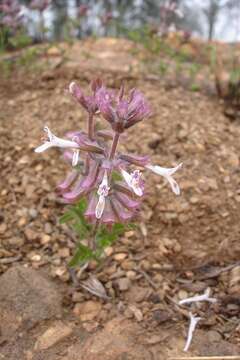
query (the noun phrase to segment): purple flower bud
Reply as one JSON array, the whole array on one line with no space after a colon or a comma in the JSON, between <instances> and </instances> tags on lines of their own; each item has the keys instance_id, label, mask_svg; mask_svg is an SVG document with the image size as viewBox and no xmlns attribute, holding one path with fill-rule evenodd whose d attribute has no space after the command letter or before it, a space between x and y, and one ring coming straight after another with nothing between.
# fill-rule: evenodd
<instances>
[{"instance_id":1,"label":"purple flower bud","mask_svg":"<svg viewBox=\"0 0 240 360\"><path fill-rule=\"evenodd\" d=\"M32 0L29 5L29 8L33 10L37 10L41 12L45 11L48 6L50 5L51 1L52 0Z\"/></svg>"},{"instance_id":2,"label":"purple flower bud","mask_svg":"<svg viewBox=\"0 0 240 360\"><path fill-rule=\"evenodd\" d=\"M72 202L77 200L82 196L85 194L90 192L95 186L95 184L97 180L99 169L99 164L94 162L92 162L88 173L87 176L83 177L82 179L78 180L77 181L70 191L64 193L63 196L65 200Z\"/></svg>"},{"instance_id":3,"label":"purple flower bud","mask_svg":"<svg viewBox=\"0 0 240 360\"><path fill-rule=\"evenodd\" d=\"M79 17L83 17L87 15L88 10L90 9L88 5L87 4L83 4L79 6L77 10L77 14Z\"/></svg>"},{"instance_id":4,"label":"purple flower bud","mask_svg":"<svg viewBox=\"0 0 240 360\"><path fill-rule=\"evenodd\" d=\"M112 12L108 11L110 12L106 12L102 17L101 15L101 21L103 25L106 25L114 18Z\"/></svg>"},{"instance_id":5,"label":"purple flower bud","mask_svg":"<svg viewBox=\"0 0 240 360\"><path fill-rule=\"evenodd\" d=\"M57 186L57 188L60 192L64 192L69 189L72 184L76 179L78 176L79 172L76 170L74 170L70 172L67 176L65 180Z\"/></svg>"},{"instance_id":6,"label":"purple flower bud","mask_svg":"<svg viewBox=\"0 0 240 360\"><path fill-rule=\"evenodd\" d=\"M124 92L124 88L122 86L118 95L119 96L112 97L103 87L98 91L96 97L99 109L102 115L111 125L114 131L121 133L126 129L132 126L136 123L142 120L150 115L150 108L144 97L142 93L134 89L130 93L129 99L127 100L123 99Z\"/></svg>"},{"instance_id":7,"label":"purple flower bud","mask_svg":"<svg viewBox=\"0 0 240 360\"><path fill-rule=\"evenodd\" d=\"M126 161L128 163L138 166L145 167L149 162L149 156L141 156L129 154L120 154L119 158L122 160Z\"/></svg>"},{"instance_id":8,"label":"purple flower bud","mask_svg":"<svg viewBox=\"0 0 240 360\"><path fill-rule=\"evenodd\" d=\"M94 92L92 96L85 96L82 91L80 87L74 82L72 82L69 86L69 91L72 96L79 102L88 113L95 114L98 110L97 102L96 101L95 96L95 92L96 92L98 88L99 82L94 83L92 86L92 88L96 90L92 91Z\"/></svg>"}]
</instances>

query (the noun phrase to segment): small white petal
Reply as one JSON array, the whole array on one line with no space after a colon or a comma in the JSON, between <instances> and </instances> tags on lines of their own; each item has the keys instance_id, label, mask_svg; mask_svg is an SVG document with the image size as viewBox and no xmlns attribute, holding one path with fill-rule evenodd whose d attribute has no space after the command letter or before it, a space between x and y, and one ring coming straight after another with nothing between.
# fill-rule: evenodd
<instances>
[{"instance_id":1,"label":"small white petal","mask_svg":"<svg viewBox=\"0 0 240 360\"><path fill-rule=\"evenodd\" d=\"M142 195L143 197L143 191L139 186L133 185L132 184L132 188L134 192L136 195L141 197Z\"/></svg>"},{"instance_id":2,"label":"small white petal","mask_svg":"<svg viewBox=\"0 0 240 360\"><path fill-rule=\"evenodd\" d=\"M74 88L76 84L75 82L71 82L69 86L69 91L72 95L74 92Z\"/></svg>"},{"instance_id":3,"label":"small white petal","mask_svg":"<svg viewBox=\"0 0 240 360\"><path fill-rule=\"evenodd\" d=\"M179 165L173 168L164 168L157 165L146 165L146 168L161 176L165 177L166 179L169 183L171 187L173 192L177 195L178 195L180 194L180 190L179 186L176 181L172 178L172 176L176 171L182 167L182 163L179 164Z\"/></svg>"},{"instance_id":4,"label":"small white petal","mask_svg":"<svg viewBox=\"0 0 240 360\"><path fill-rule=\"evenodd\" d=\"M208 297L210 296L210 288L208 288L203 295L199 295L192 297L187 298L180 301L179 302L180 305L189 304L187 303L198 302L205 301L213 303L217 302L217 299Z\"/></svg>"},{"instance_id":5,"label":"small white petal","mask_svg":"<svg viewBox=\"0 0 240 360\"><path fill-rule=\"evenodd\" d=\"M73 153L72 164L73 167L77 165L79 160L79 152L80 154L79 150L75 150Z\"/></svg>"},{"instance_id":6,"label":"small white petal","mask_svg":"<svg viewBox=\"0 0 240 360\"><path fill-rule=\"evenodd\" d=\"M105 196L101 195L99 196L99 200L96 207L95 211L95 215L97 219L100 219L102 216L105 206Z\"/></svg>"},{"instance_id":7,"label":"small white petal","mask_svg":"<svg viewBox=\"0 0 240 360\"><path fill-rule=\"evenodd\" d=\"M49 142L48 141L38 147L34 149L36 150L33 150L37 153L39 153L43 152L48 149L54 146Z\"/></svg>"},{"instance_id":8,"label":"small white petal","mask_svg":"<svg viewBox=\"0 0 240 360\"><path fill-rule=\"evenodd\" d=\"M181 168L183 164L181 162L180 164L173 168L167 168L161 167L157 165L146 165L146 169L147 168L155 173L164 177L170 176L174 174L175 172Z\"/></svg>"},{"instance_id":9,"label":"small white petal","mask_svg":"<svg viewBox=\"0 0 240 360\"><path fill-rule=\"evenodd\" d=\"M134 178L134 173L130 174L126 171L123 169L121 169L121 173L128 186L132 189L137 196L141 196L143 195L143 191L139 184L139 181L135 179Z\"/></svg>"},{"instance_id":10,"label":"small white petal","mask_svg":"<svg viewBox=\"0 0 240 360\"><path fill-rule=\"evenodd\" d=\"M166 178L168 181L170 185L172 190L176 195L180 195L180 189L178 183L170 176L166 177Z\"/></svg>"},{"instance_id":11,"label":"small white petal","mask_svg":"<svg viewBox=\"0 0 240 360\"><path fill-rule=\"evenodd\" d=\"M47 134L48 138L48 140L46 141L41 145L35 149L35 152L39 153L44 151L52 147L69 148L79 148L79 146L77 142L60 138L54 135L46 125L44 128L44 130Z\"/></svg>"},{"instance_id":12,"label":"small white petal","mask_svg":"<svg viewBox=\"0 0 240 360\"><path fill-rule=\"evenodd\" d=\"M188 351L189 348L192 341L193 333L195 329L197 324L201 319L200 317L195 317L191 312L189 313L190 317L190 323L188 333L187 340L184 349L185 352Z\"/></svg>"},{"instance_id":13,"label":"small white petal","mask_svg":"<svg viewBox=\"0 0 240 360\"><path fill-rule=\"evenodd\" d=\"M131 186L131 182L132 178L130 174L126 171L122 169L121 168L121 173L124 179L128 185L130 188Z\"/></svg>"}]
</instances>

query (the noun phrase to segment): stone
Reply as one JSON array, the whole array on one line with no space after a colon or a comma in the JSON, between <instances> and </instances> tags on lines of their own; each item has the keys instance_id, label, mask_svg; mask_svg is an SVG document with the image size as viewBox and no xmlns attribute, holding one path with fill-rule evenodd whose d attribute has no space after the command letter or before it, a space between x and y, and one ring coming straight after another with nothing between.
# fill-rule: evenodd
<instances>
[{"instance_id":1,"label":"stone","mask_svg":"<svg viewBox=\"0 0 240 360\"><path fill-rule=\"evenodd\" d=\"M63 248L59 249L58 254L59 257L62 258L68 258L70 255L70 249L65 247L66 248Z\"/></svg>"},{"instance_id":2,"label":"stone","mask_svg":"<svg viewBox=\"0 0 240 360\"><path fill-rule=\"evenodd\" d=\"M127 295L127 299L131 302L135 302L139 303L143 301L148 297L149 293L149 288L146 288L135 285L133 285Z\"/></svg>"},{"instance_id":3,"label":"stone","mask_svg":"<svg viewBox=\"0 0 240 360\"><path fill-rule=\"evenodd\" d=\"M35 241L38 237L38 233L37 233L33 230L30 228L26 228L24 232L25 236L26 236L27 240L31 242L31 241Z\"/></svg>"},{"instance_id":4,"label":"stone","mask_svg":"<svg viewBox=\"0 0 240 360\"><path fill-rule=\"evenodd\" d=\"M61 296L54 284L41 275L40 272L32 269L21 266L16 266L11 268L4 274L0 278L0 321L3 336L12 336L21 325L23 323L28 327L32 327L41 321L61 316Z\"/></svg>"},{"instance_id":5,"label":"stone","mask_svg":"<svg viewBox=\"0 0 240 360\"><path fill-rule=\"evenodd\" d=\"M25 241L24 240L23 238L19 237L12 237L8 239L9 246L10 244L13 247L19 248L19 247L23 246Z\"/></svg>"},{"instance_id":6,"label":"stone","mask_svg":"<svg viewBox=\"0 0 240 360\"><path fill-rule=\"evenodd\" d=\"M182 289L178 292L178 299L180 300L187 299L185 298L189 297L188 293L186 293L188 292Z\"/></svg>"},{"instance_id":7,"label":"stone","mask_svg":"<svg viewBox=\"0 0 240 360\"><path fill-rule=\"evenodd\" d=\"M90 300L85 302L76 304L73 311L75 315L77 315L80 319L82 321L90 321L96 318L100 312L102 308L102 304L99 302Z\"/></svg>"},{"instance_id":8,"label":"stone","mask_svg":"<svg viewBox=\"0 0 240 360\"><path fill-rule=\"evenodd\" d=\"M120 291L126 291L130 288L131 282L129 278L122 278L118 279L117 283Z\"/></svg>"},{"instance_id":9,"label":"stone","mask_svg":"<svg viewBox=\"0 0 240 360\"><path fill-rule=\"evenodd\" d=\"M120 262L122 262L125 258L126 260L127 254L125 253L117 253L119 254L115 254L113 258L114 258L115 261Z\"/></svg>"},{"instance_id":10,"label":"stone","mask_svg":"<svg viewBox=\"0 0 240 360\"><path fill-rule=\"evenodd\" d=\"M51 234L53 230L52 227L51 223L49 223L47 222L44 226L44 230L46 234Z\"/></svg>"},{"instance_id":11,"label":"stone","mask_svg":"<svg viewBox=\"0 0 240 360\"><path fill-rule=\"evenodd\" d=\"M7 225L5 223L1 223L3 224L0 224L0 234L4 234L5 233L7 229Z\"/></svg>"},{"instance_id":12,"label":"stone","mask_svg":"<svg viewBox=\"0 0 240 360\"><path fill-rule=\"evenodd\" d=\"M57 321L54 326L52 326L45 331L37 340L35 344L34 349L38 351L45 350L53 346L62 340L71 335L73 331L72 327L66 325L61 321Z\"/></svg>"},{"instance_id":13,"label":"stone","mask_svg":"<svg viewBox=\"0 0 240 360\"><path fill-rule=\"evenodd\" d=\"M107 257L112 255L114 250L113 251L113 247L108 247L104 249L104 252Z\"/></svg>"},{"instance_id":14,"label":"stone","mask_svg":"<svg viewBox=\"0 0 240 360\"><path fill-rule=\"evenodd\" d=\"M139 324L130 321L122 317L115 317L114 319L107 322L103 329L95 332L92 335L88 337L84 343L80 341L69 347L68 352L61 360L114 360L127 359L150 360L152 359L152 355L145 345L144 347L141 341L137 341L136 334L141 330Z\"/></svg>"},{"instance_id":15,"label":"stone","mask_svg":"<svg viewBox=\"0 0 240 360\"><path fill-rule=\"evenodd\" d=\"M137 273L134 271L130 271L132 270L126 272L127 279L128 277L131 281L132 280L136 279Z\"/></svg>"},{"instance_id":16,"label":"stone","mask_svg":"<svg viewBox=\"0 0 240 360\"><path fill-rule=\"evenodd\" d=\"M122 269L127 271L129 270L133 270L136 266L135 262L127 259L125 260L121 263L121 267Z\"/></svg>"},{"instance_id":17,"label":"stone","mask_svg":"<svg viewBox=\"0 0 240 360\"><path fill-rule=\"evenodd\" d=\"M49 235L45 234L43 234L40 241L42 245L46 245L47 244L51 241L51 237Z\"/></svg>"}]
</instances>

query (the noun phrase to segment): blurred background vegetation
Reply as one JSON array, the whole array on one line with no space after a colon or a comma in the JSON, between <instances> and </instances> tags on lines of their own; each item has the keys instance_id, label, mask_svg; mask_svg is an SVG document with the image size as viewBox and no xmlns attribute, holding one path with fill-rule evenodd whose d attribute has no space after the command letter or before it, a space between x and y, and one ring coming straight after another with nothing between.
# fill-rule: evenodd
<instances>
[{"instance_id":1,"label":"blurred background vegetation","mask_svg":"<svg viewBox=\"0 0 240 360\"><path fill-rule=\"evenodd\" d=\"M147 30L163 35L168 31L180 30L186 33L186 36L195 35L209 40L218 39L233 42L239 40L240 14L240 0L234 0L0 0L0 13L1 49L21 47L25 44L49 41L70 40L76 38L83 38L89 36L131 37L135 32L139 32Z\"/></svg>"}]
</instances>

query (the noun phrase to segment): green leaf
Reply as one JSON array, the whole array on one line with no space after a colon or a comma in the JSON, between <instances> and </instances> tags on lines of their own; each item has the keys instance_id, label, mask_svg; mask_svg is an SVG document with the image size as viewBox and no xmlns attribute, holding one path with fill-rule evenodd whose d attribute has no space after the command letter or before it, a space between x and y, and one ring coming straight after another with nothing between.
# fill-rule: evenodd
<instances>
[{"instance_id":1,"label":"green leaf","mask_svg":"<svg viewBox=\"0 0 240 360\"><path fill-rule=\"evenodd\" d=\"M122 180L122 176L116 171L113 171L112 174L112 179L115 181L121 181Z\"/></svg>"},{"instance_id":2,"label":"green leaf","mask_svg":"<svg viewBox=\"0 0 240 360\"><path fill-rule=\"evenodd\" d=\"M59 220L60 224L63 224L68 222L72 220L73 219L73 215L71 211L67 211L66 213L61 216Z\"/></svg>"},{"instance_id":3,"label":"green leaf","mask_svg":"<svg viewBox=\"0 0 240 360\"><path fill-rule=\"evenodd\" d=\"M88 247L80 243L79 242L78 248L76 252L73 257L69 263L69 266L72 267L81 266L85 264L87 262L94 258L94 255L91 249Z\"/></svg>"},{"instance_id":4,"label":"green leaf","mask_svg":"<svg viewBox=\"0 0 240 360\"><path fill-rule=\"evenodd\" d=\"M105 248L109 246L114 242L117 240L118 236L124 233L125 231L125 227L123 224L117 223L115 224L114 224L111 230L108 230L106 227L102 226L98 232L96 236L96 240L97 246L98 248L103 250Z\"/></svg>"}]
</instances>

